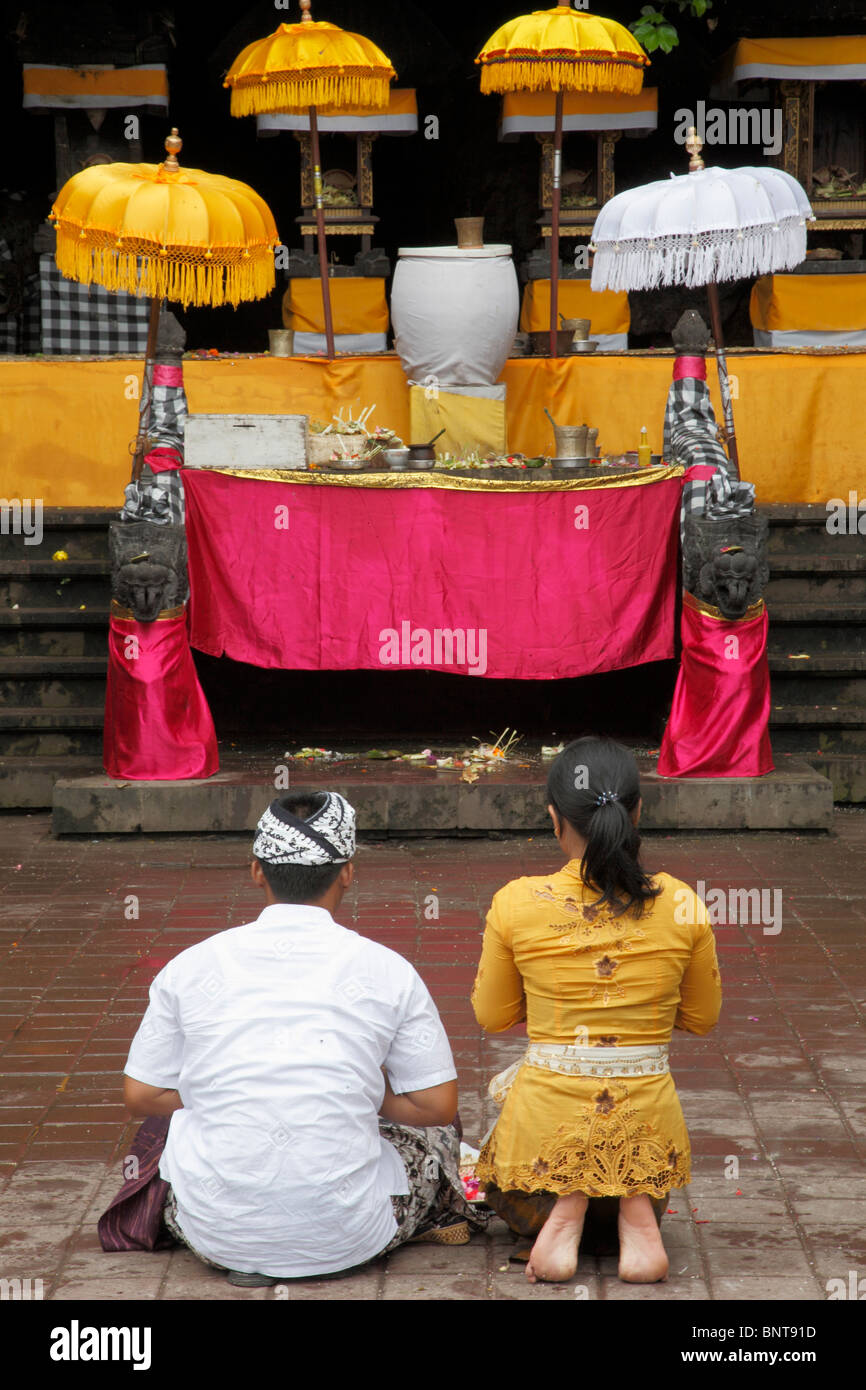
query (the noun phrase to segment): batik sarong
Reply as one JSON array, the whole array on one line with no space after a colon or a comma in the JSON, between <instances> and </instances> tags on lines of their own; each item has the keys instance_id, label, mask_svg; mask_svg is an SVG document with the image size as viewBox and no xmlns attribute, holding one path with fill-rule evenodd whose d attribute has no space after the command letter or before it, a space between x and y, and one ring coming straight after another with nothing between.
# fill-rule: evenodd
<instances>
[{"instance_id":1,"label":"batik sarong","mask_svg":"<svg viewBox=\"0 0 866 1390\"><path fill-rule=\"evenodd\" d=\"M459 1172L460 1140L454 1125L419 1128L403 1126L379 1120L380 1134L396 1149L406 1169L409 1187L408 1194L392 1196L391 1200L398 1229L389 1244L373 1258L379 1258L412 1239L436 1228L462 1221L477 1229L483 1229L490 1217L466 1202ZM169 1186L163 1211L163 1220L170 1233L204 1263L216 1269L227 1269L196 1250L184 1234L177 1220L177 1206L173 1191Z\"/></svg>"}]
</instances>

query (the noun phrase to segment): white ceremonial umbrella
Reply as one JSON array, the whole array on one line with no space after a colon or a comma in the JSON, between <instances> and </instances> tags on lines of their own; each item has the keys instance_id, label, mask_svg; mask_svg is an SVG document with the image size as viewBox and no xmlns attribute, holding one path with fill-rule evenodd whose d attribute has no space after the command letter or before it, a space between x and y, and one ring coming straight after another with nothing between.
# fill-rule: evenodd
<instances>
[{"instance_id":1,"label":"white ceremonial umbrella","mask_svg":"<svg viewBox=\"0 0 866 1390\"><path fill-rule=\"evenodd\" d=\"M691 156L688 174L646 184L613 196L600 211L590 240L594 255L591 282L592 290L649 290L669 285L707 286L729 453L735 475L739 478L739 466L716 283L792 269L806 258L806 221L814 217L807 195L795 178L783 171L767 167L705 168L700 156L702 142L691 129L685 145Z\"/></svg>"}]
</instances>

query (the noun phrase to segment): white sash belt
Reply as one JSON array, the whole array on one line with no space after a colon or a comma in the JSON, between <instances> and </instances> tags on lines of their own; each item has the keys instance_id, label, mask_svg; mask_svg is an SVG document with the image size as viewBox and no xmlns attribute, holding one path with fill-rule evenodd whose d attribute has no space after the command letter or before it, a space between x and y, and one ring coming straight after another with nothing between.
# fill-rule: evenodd
<instances>
[{"instance_id":1,"label":"white sash belt","mask_svg":"<svg viewBox=\"0 0 866 1390\"><path fill-rule=\"evenodd\" d=\"M667 1044L620 1047L586 1046L530 1043L523 1057L492 1079L487 1090L490 1096L498 1105L503 1103L520 1068L526 1065L564 1075L612 1078L669 1074L669 1049Z\"/></svg>"}]
</instances>

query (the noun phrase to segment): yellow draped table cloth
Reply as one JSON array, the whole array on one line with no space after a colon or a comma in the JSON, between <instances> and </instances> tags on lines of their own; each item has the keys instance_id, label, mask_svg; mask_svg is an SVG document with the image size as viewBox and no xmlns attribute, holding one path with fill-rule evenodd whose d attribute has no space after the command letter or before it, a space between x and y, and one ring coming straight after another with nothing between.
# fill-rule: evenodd
<instances>
[{"instance_id":1,"label":"yellow draped table cloth","mask_svg":"<svg viewBox=\"0 0 866 1390\"><path fill-rule=\"evenodd\" d=\"M564 319L585 318L591 321L590 338L598 341L600 349L626 350L628 346L628 333L630 325L630 311L627 293L610 291L592 292L589 279L566 279L560 281L558 295L559 311ZM524 291L520 320L520 330L526 332L543 332L549 327L550 311L550 279L528 281Z\"/></svg>"},{"instance_id":2,"label":"yellow draped table cloth","mask_svg":"<svg viewBox=\"0 0 866 1390\"><path fill-rule=\"evenodd\" d=\"M336 349L340 351L359 353L385 351L390 323L384 277L340 277L329 280ZM295 332L295 351L299 353L324 351L324 315L320 280L316 278L293 278L283 299L282 314L284 327Z\"/></svg>"},{"instance_id":3,"label":"yellow draped table cloth","mask_svg":"<svg viewBox=\"0 0 866 1390\"><path fill-rule=\"evenodd\" d=\"M779 274L764 276L756 281L750 296L750 315L756 347L816 347L835 346L866 347L866 274L819 273L815 274Z\"/></svg>"}]
</instances>

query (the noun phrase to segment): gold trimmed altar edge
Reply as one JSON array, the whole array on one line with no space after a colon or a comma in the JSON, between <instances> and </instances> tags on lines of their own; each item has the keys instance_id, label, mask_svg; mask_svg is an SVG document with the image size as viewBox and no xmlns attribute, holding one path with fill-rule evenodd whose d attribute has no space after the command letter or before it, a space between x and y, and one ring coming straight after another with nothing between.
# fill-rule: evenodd
<instances>
[{"instance_id":1,"label":"gold trimmed altar edge","mask_svg":"<svg viewBox=\"0 0 866 1390\"><path fill-rule=\"evenodd\" d=\"M433 489L478 492L558 492L636 487L684 477L684 466L672 464L600 478L494 479L458 477L436 472L388 473L375 474L371 472L339 473L314 470L250 470L203 468L184 471L188 473L219 474L256 481L381 490Z\"/></svg>"}]
</instances>

